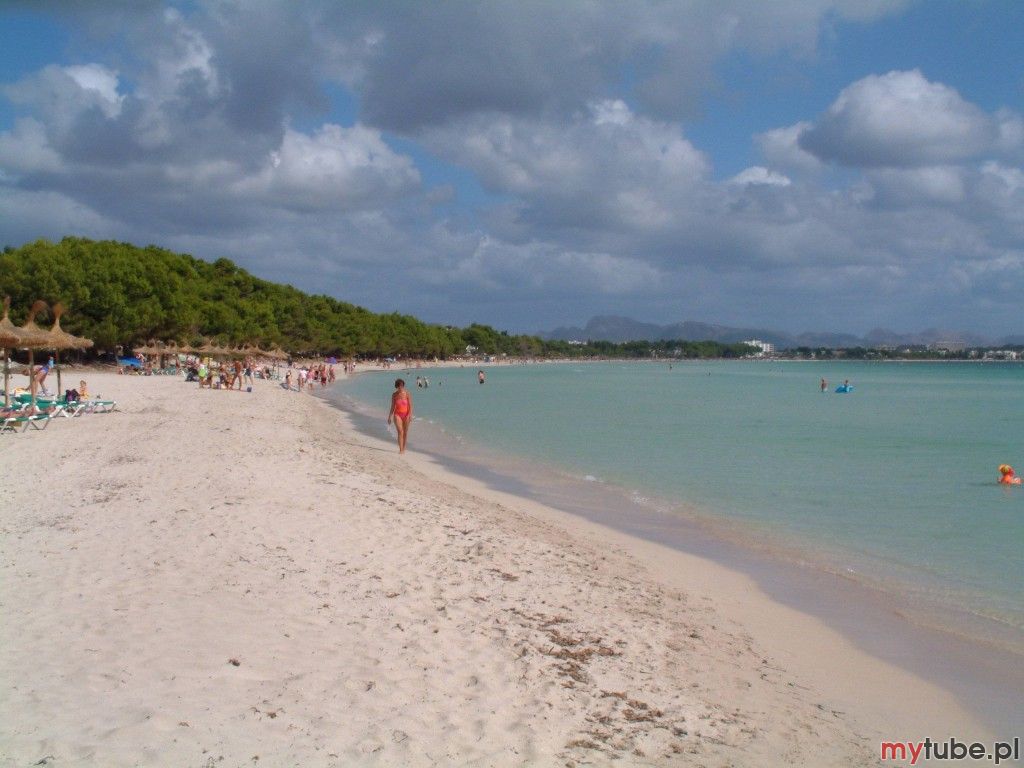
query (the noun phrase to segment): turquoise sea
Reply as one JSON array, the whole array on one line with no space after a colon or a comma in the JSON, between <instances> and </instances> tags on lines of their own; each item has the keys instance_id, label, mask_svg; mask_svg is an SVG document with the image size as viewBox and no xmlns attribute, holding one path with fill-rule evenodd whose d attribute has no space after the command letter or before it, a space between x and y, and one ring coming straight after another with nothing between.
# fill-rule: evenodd
<instances>
[{"instance_id":1,"label":"turquoise sea","mask_svg":"<svg viewBox=\"0 0 1024 768\"><path fill-rule=\"evenodd\" d=\"M414 397L417 420L409 446L423 449L430 441L450 440L471 453L515 455L592 486L621 492L623 517L648 507L707 527L722 537L841 575L896 596L938 623L1018 649L1024 645L1024 489L997 486L997 466L1005 461L1024 471L1024 364L721 361L696 362L597 363L486 367L487 384L477 384L475 367L360 375L339 390L382 421L396 375L406 378ZM429 376L430 389L415 389L415 375ZM833 392L847 378L854 388L848 395ZM828 393L818 390L822 376L830 382Z\"/></svg>"}]
</instances>

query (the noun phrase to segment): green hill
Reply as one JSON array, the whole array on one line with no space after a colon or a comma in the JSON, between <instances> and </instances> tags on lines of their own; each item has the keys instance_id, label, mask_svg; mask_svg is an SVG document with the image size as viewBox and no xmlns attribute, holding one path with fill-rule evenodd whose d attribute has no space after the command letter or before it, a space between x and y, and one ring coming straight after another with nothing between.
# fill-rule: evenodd
<instances>
[{"instance_id":1,"label":"green hill","mask_svg":"<svg viewBox=\"0 0 1024 768\"><path fill-rule=\"evenodd\" d=\"M208 336L233 345L252 341L268 346L276 344L293 351L357 355L413 355L446 357L463 352L469 343L487 352L542 352L540 339L507 336L481 325L462 330L429 325L404 314L379 314L326 296L305 294L295 288L258 279L225 258L211 263L153 246L142 248L119 242L66 238L55 244L42 239L15 249L8 248L0 257L0 295L11 295L13 321L20 322L31 303L40 298L52 303L62 301L69 310L62 324L68 331L94 339L99 350L140 343L150 338L185 342Z\"/></svg>"},{"instance_id":2,"label":"green hill","mask_svg":"<svg viewBox=\"0 0 1024 768\"><path fill-rule=\"evenodd\" d=\"M12 320L19 324L35 299L63 303L68 310L61 324L67 331L93 339L98 351L139 344L151 338L190 344L206 336L227 344L257 343L265 347L278 345L292 352L363 356L449 357L464 353L468 345L491 355L650 357L653 352L661 356L694 357L738 356L749 351L742 345L727 345L710 342L639 342L578 345L497 331L489 326L475 324L463 329L427 324L413 317L399 314L379 314L327 296L306 294L292 287L258 279L225 258L208 262L153 246L142 248L125 243L68 237L56 243L40 240L15 248L6 247L0 257L0 296L10 295Z\"/></svg>"}]
</instances>

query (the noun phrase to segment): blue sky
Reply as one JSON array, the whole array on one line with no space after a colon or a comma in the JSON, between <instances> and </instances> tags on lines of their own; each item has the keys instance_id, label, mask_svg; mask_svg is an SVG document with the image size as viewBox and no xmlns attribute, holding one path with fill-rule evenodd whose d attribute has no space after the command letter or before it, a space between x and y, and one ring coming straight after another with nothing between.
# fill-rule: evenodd
<instances>
[{"instance_id":1,"label":"blue sky","mask_svg":"<svg viewBox=\"0 0 1024 768\"><path fill-rule=\"evenodd\" d=\"M661 324L689 319L797 331L943 328L995 335L1024 332L1018 309L1024 276L1024 4L1008 0L812 0L602 3L490 2L470 3L217 2L14 3L0 13L0 240L9 245L70 235L154 243L209 259L227 256L259 275L385 311L402 311L442 323L486 322L520 332L583 323L594 314L622 314Z\"/></svg>"}]
</instances>

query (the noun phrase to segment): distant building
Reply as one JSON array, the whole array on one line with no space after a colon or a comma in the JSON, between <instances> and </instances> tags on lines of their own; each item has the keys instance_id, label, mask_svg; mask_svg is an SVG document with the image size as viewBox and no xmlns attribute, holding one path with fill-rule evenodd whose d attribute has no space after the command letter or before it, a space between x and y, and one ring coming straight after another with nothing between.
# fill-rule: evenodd
<instances>
[{"instance_id":1,"label":"distant building","mask_svg":"<svg viewBox=\"0 0 1024 768\"><path fill-rule=\"evenodd\" d=\"M775 350L775 346L773 344L756 339L752 339L741 342L744 344L759 349L758 356L762 356L774 354Z\"/></svg>"}]
</instances>

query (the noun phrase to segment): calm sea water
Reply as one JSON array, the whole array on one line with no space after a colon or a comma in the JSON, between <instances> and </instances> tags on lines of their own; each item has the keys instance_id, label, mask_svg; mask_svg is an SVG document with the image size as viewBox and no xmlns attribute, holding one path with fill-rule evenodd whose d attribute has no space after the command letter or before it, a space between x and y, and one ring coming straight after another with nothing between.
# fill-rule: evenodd
<instances>
[{"instance_id":1,"label":"calm sea water","mask_svg":"<svg viewBox=\"0 0 1024 768\"><path fill-rule=\"evenodd\" d=\"M1007 461L1024 471L1024 364L783 363L746 361L699 363L619 363L567 364L487 368L487 384L476 383L476 367L420 371L432 380L429 390L414 389L415 374L405 375L414 395L417 418L440 425L466 442L537 460L583 480L625 489L635 497L720 527L723 534L799 558L911 599L935 612L952 612L999 628L1018 641L1024 634L1024 489L997 486L997 466ZM385 411L396 372L357 377L343 392ZM855 387L849 395L832 392L846 378ZM830 381L828 393L818 391L821 376Z\"/></svg>"}]
</instances>

